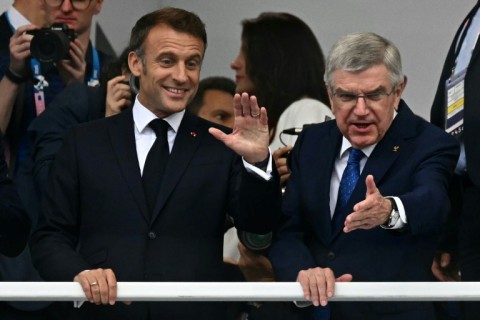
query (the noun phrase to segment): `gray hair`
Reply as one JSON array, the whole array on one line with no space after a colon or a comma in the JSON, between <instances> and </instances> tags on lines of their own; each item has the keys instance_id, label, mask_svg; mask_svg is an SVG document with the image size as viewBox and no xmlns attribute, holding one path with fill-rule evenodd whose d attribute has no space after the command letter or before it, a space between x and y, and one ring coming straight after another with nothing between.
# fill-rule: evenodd
<instances>
[{"instance_id":1,"label":"gray hair","mask_svg":"<svg viewBox=\"0 0 480 320\"><path fill-rule=\"evenodd\" d=\"M341 70L354 73L363 71L376 65L383 64L385 65L390 74L390 81L393 88L402 82L404 78L402 70L401 59L398 48L390 41L374 33L363 32L349 34L339 39L332 48L328 56L326 63L326 71L324 76L324 80L329 87L333 88L334 84L332 79L333 73L337 70Z\"/></svg>"}]
</instances>

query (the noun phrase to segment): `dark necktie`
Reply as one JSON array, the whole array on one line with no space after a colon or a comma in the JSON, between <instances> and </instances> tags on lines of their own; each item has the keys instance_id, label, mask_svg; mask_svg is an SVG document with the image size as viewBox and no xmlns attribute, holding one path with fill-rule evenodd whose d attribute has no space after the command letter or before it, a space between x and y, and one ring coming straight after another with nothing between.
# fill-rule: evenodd
<instances>
[{"instance_id":1,"label":"dark necktie","mask_svg":"<svg viewBox=\"0 0 480 320\"><path fill-rule=\"evenodd\" d=\"M364 154L361 150L352 148L351 147L347 165L342 175L339 187L338 194L337 202L334 214L332 220L332 225L335 230L343 221L339 221L341 218L341 211L346 205L356 185L360 175L360 160L363 158Z\"/></svg>"},{"instance_id":2,"label":"dark necktie","mask_svg":"<svg viewBox=\"0 0 480 320\"><path fill-rule=\"evenodd\" d=\"M167 122L161 119L155 119L150 122L149 125L154 131L156 135L156 139L149 152L146 158L142 176L142 182L150 215L152 214L154 209L155 204L162 182L165 169L168 162L169 154L169 148L167 136L169 125Z\"/></svg>"}]
</instances>

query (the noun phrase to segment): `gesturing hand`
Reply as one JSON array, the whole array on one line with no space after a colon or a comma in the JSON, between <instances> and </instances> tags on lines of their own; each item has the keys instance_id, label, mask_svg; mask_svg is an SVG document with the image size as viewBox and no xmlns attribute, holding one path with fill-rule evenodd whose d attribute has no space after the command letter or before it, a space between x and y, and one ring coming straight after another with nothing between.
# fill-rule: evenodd
<instances>
[{"instance_id":1,"label":"gesturing hand","mask_svg":"<svg viewBox=\"0 0 480 320\"><path fill-rule=\"evenodd\" d=\"M358 229L370 229L385 223L390 215L392 208L390 201L383 197L376 186L373 175L368 175L365 182L367 191L366 192L366 199L358 203L353 207L354 212L347 216L345 223L344 232L349 232Z\"/></svg>"},{"instance_id":2,"label":"gesturing hand","mask_svg":"<svg viewBox=\"0 0 480 320\"><path fill-rule=\"evenodd\" d=\"M260 162L266 159L269 153L268 149L269 141L269 134L267 113L265 107L259 107L255 96L250 96L246 93L241 94L235 94L234 99L234 114L235 116L233 130L232 134L227 134L215 128L210 128L209 131L213 136L224 143L228 147L244 158L246 162L253 163Z\"/></svg>"}]
</instances>

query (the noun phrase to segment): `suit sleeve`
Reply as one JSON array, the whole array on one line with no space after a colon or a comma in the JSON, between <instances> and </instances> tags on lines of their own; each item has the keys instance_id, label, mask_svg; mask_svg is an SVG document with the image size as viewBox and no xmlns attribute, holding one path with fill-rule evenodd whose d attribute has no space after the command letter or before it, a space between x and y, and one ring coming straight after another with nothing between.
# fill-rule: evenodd
<instances>
[{"instance_id":1,"label":"suit sleeve","mask_svg":"<svg viewBox=\"0 0 480 320\"><path fill-rule=\"evenodd\" d=\"M30 138L33 141L31 151L33 163L33 176L37 193L41 198L45 195L50 167L56 155L62 144L66 131L75 125L89 120L90 104L88 98L90 92L87 86L82 83L70 85L54 99L46 110L38 118L34 119L28 129Z\"/></svg>"},{"instance_id":2,"label":"suit sleeve","mask_svg":"<svg viewBox=\"0 0 480 320\"><path fill-rule=\"evenodd\" d=\"M24 209L14 184L7 176L7 167L4 156L2 140L0 136L0 253L12 257L21 253L27 242L30 231L30 221Z\"/></svg>"},{"instance_id":3,"label":"suit sleeve","mask_svg":"<svg viewBox=\"0 0 480 320\"><path fill-rule=\"evenodd\" d=\"M237 229L261 234L265 234L271 231L277 225L280 212L281 191L278 172L273 164L272 167L272 178L267 181L253 172L248 172L242 162L240 157L235 157L232 174L231 192L229 207L228 211L234 219L235 225Z\"/></svg>"},{"instance_id":4,"label":"suit sleeve","mask_svg":"<svg viewBox=\"0 0 480 320\"><path fill-rule=\"evenodd\" d=\"M404 206L407 217L409 234L421 234L435 232L439 231L450 209L450 203L448 193L449 185L459 154L459 147L457 141L451 136L442 131L435 128L435 134L427 135L418 144L424 148L418 148L423 153L423 157L414 171L411 176L411 186L408 191L399 196ZM435 144L430 142L435 140ZM415 154L411 156L414 158Z\"/></svg>"},{"instance_id":5,"label":"suit sleeve","mask_svg":"<svg viewBox=\"0 0 480 320\"><path fill-rule=\"evenodd\" d=\"M79 188L74 131L70 131L66 136L64 144L58 153L52 166L48 184L48 188L42 206L38 226L32 236L30 246L34 265L45 280L66 281L72 281L75 275L84 270L89 269L89 265L76 250L78 243L78 229L80 214ZM61 260L62 264L58 265Z\"/></svg>"},{"instance_id":6,"label":"suit sleeve","mask_svg":"<svg viewBox=\"0 0 480 320\"><path fill-rule=\"evenodd\" d=\"M277 281L295 281L299 271L318 266L317 265L305 243L305 232L308 228L303 221L301 209L298 205L301 200L301 196L297 182L297 176L293 173L289 179L287 185L287 189L282 204L283 222L281 227L275 234L274 240L270 249L269 257L273 265ZM303 136L300 136L295 145L290 157L292 171L300 175L298 161L299 151Z\"/></svg>"}]
</instances>

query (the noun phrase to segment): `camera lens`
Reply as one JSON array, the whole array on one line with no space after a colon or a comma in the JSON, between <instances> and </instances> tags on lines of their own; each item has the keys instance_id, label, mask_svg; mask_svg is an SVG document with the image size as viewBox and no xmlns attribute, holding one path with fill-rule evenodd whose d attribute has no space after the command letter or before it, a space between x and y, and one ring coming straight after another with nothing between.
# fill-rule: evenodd
<instances>
[{"instance_id":1,"label":"camera lens","mask_svg":"<svg viewBox=\"0 0 480 320\"><path fill-rule=\"evenodd\" d=\"M31 52L33 57L43 62L52 62L67 58L70 45L70 41L66 34L61 31L44 29L40 29L34 36L31 42L30 47Z\"/></svg>"},{"instance_id":2,"label":"camera lens","mask_svg":"<svg viewBox=\"0 0 480 320\"><path fill-rule=\"evenodd\" d=\"M264 251L269 248L272 240L272 233L262 234L258 234L239 230L238 235L240 242L248 249L256 252L260 252Z\"/></svg>"}]
</instances>

